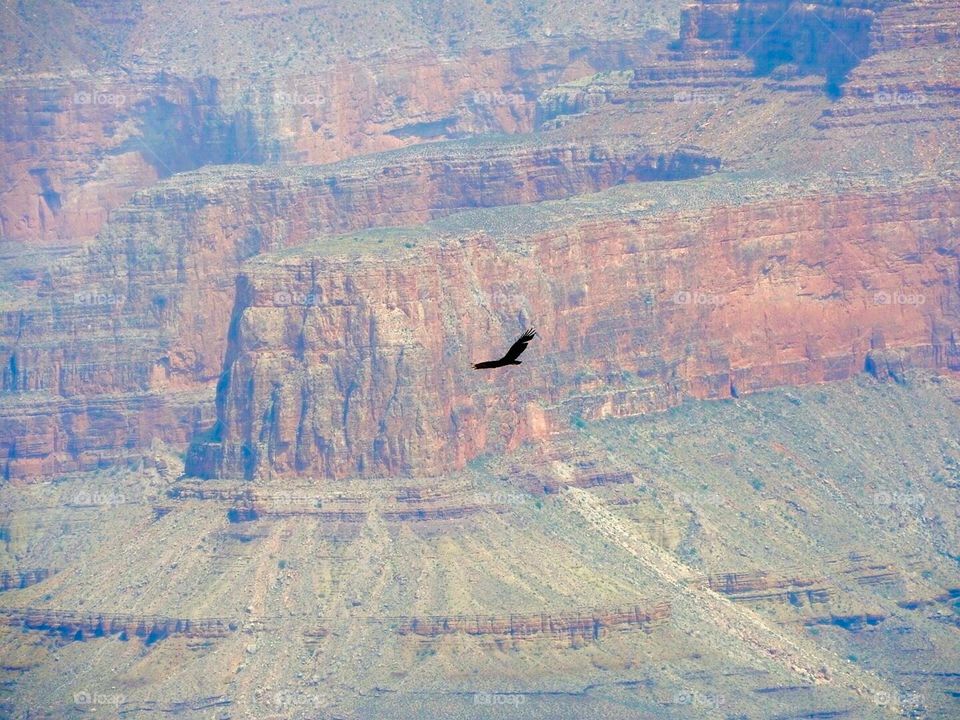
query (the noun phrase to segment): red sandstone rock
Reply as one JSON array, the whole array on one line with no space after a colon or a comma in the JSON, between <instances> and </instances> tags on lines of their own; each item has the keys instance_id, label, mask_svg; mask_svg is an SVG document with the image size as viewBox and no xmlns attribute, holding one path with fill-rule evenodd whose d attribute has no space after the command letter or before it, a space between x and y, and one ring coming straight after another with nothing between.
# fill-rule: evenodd
<instances>
[{"instance_id":1,"label":"red sandstone rock","mask_svg":"<svg viewBox=\"0 0 960 720\"><path fill-rule=\"evenodd\" d=\"M218 404L217 440L195 444L187 468L199 476L260 477L306 474L335 477L440 473L482 452L500 450L518 439L512 428L528 427L522 440L538 437L521 419L533 403L551 420L538 431L565 426L571 413L590 419L664 410L686 397L720 398L779 386L838 380L862 371L877 344L897 349L910 367L960 368L956 337L956 249L948 229L960 209L955 188L941 187L886 193L783 199L739 206L706 207L703 213L583 223L528 239L529 252L509 255L483 234L466 244L424 239L413 253L352 259L336 257L324 249L262 259L242 274L236 324ZM520 371L482 377L469 368L474 354L514 332L515 317L486 309L501 287L518 294L517 311L536 321L540 336ZM276 303L277 288L315 300L306 306ZM588 389L576 379L586 371L598 378ZM457 326L446 325L444 317L459 317Z\"/></svg>"}]
</instances>

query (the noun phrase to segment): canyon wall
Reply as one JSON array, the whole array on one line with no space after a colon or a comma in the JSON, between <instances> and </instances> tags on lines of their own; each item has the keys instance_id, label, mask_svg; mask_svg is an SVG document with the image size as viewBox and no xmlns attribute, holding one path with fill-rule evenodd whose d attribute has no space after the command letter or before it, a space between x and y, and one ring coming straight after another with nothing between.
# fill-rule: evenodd
<instances>
[{"instance_id":1,"label":"canyon wall","mask_svg":"<svg viewBox=\"0 0 960 720\"><path fill-rule=\"evenodd\" d=\"M572 418L593 419L663 410L687 398L724 398L779 386L838 380L864 370L870 352L894 353L910 366L960 369L957 229L960 193L949 183L896 190L773 199L739 205L706 205L697 213L626 213L623 218L576 222L526 237L493 238L481 218L449 240L442 231L370 234L332 249L323 243L254 259L240 273L224 375L218 388L216 425L190 450L189 474L252 478L304 474L328 478L441 473L487 451L501 450L568 426ZM477 373L470 363L499 354L531 323L540 331L517 369Z\"/></svg>"},{"instance_id":2,"label":"canyon wall","mask_svg":"<svg viewBox=\"0 0 960 720\"><path fill-rule=\"evenodd\" d=\"M323 163L433 140L495 132L510 133L531 131L539 91L558 81L641 62L650 52L645 44L624 40L591 43L560 39L551 43L531 43L495 50L472 49L452 58L427 49L363 60L347 58L323 65L308 75L285 72L248 77L184 76L146 69L122 72L0 77L0 165L4 189L0 190L0 239L35 244L78 245L93 239L112 211L139 190L173 174L208 165L228 163L260 164L266 162Z\"/></svg>"},{"instance_id":3,"label":"canyon wall","mask_svg":"<svg viewBox=\"0 0 960 720\"><path fill-rule=\"evenodd\" d=\"M827 2L797 3L773 1L731 3L707 1L687 10L681 24L681 44L693 40L742 52L754 60L758 72L765 73L783 63L792 63L806 70L825 75L829 83L837 84L849 70L868 54L871 28L878 11L888 4L881 0L839 3Z\"/></svg>"},{"instance_id":4,"label":"canyon wall","mask_svg":"<svg viewBox=\"0 0 960 720\"><path fill-rule=\"evenodd\" d=\"M635 37L593 41L575 35L494 48L467 47L452 55L428 48L410 48L386 57L319 59L309 74L290 69L246 71L250 74L177 74L142 58L123 70L8 75L0 80L0 165L4 187L0 191L0 239L52 245L78 245L93 239L112 211L135 192L177 172L223 163L323 163L434 140L498 132L531 132L550 112L538 116L538 96L551 86L598 72L643 67L664 51L663 32L643 33ZM785 62L827 76L827 83L836 88L850 68L879 51L923 47L958 38L958 20L949 3L895 3L873 0L843 3L788 3L764 1L704 2L687 7L681 15L680 36L674 48L678 57L711 61L747 56L761 74ZM135 20L129 7L109 28Z\"/></svg>"},{"instance_id":5,"label":"canyon wall","mask_svg":"<svg viewBox=\"0 0 960 720\"><path fill-rule=\"evenodd\" d=\"M785 62L825 76L829 82L841 82L849 70L875 53L921 47L957 41L960 24L955 5L947 0L933 0L926 2L896 2L892 0L819 0L803 3L780 0L701 0L684 9L681 15L680 36L674 48L692 53L713 50L735 51L751 57L761 75Z\"/></svg>"},{"instance_id":6,"label":"canyon wall","mask_svg":"<svg viewBox=\"0 0 960 720\"><path fill-rule=\"evenodd\" d=\"M375 226L420 223L467 208L499 206L594 192L621 183L695 176L716 171L720 160L694 148L659 150L611 139L589 144L525 144L504 139L430 145L332 165L292 170L281 167L260 170L220 168L182 175L130 199L87 252L64 257L41 268L21 268L17 300L0 307L3 340L0 451L6 478L26 478L104 466L125 451L149 448L154 437L182 446L211 415L214 385L221 374L235 292L235 279L243 261L261 252L296 246L306 241Z\"/></svg>"},{"instance_id":7,"label":"canyon wall","mask_svg":"<svg viewBox=\"0 0 960 720\"><path fill-rule=\"evenodd\" d=\"M188 453L189 470L202 477L284 475L310 470L330 477L431 472L588 418L666 408L685 397L722 397L772 386L841 378L863 369L898 380L909 366L954 368L952 274L955 176L950 169L960 102L957 19L945 3L705 3L688 8L676 43L586 42L574 37L446 56L422 50L342 62L307 75L256 75L263 83L142 71L113 75L5 79L0 92L6 155L3 236L0 277L12 290L0 293L0 470L7 479L28 479L105 466L151 450L158 439ZM464 367L507 346L526 322L538 324L546 365L522 366L524 384L502 396ZM842 80L842 98L828 102L817 75L843 43L864 53ZM766 43L789 49L775 78L757 75ZM741 183L765 173L768 199L743 199ZM805 172L845 176L819 198ZM702 185L721 168L746 174ZM900 198L895 183L923 176ZM520 133L453 140L443 138L493 132ZM637 184L651 189L623 194L615 188ZM916 69L925 62L939 69L929 78ZM364 154L327 165L301 164ZM886 292L889 308L870 293Z\"/></svg>"}]
</instances>

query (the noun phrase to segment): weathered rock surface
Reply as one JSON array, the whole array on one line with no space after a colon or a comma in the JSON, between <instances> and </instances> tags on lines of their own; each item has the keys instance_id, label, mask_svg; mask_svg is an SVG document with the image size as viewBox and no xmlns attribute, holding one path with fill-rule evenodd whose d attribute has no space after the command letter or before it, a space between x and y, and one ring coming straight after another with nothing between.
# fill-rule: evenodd
<instances>
[{"instance_id":1,"label":"weathered rock surface","mask_svg":"<svg viewBox=\"0 0 960 720\"><path fill-rule=\"evenodd\" d=\"M502 717L505 697L522 717L956 717L957 501L960 474L958 354L958 15L950 2L705 2L654 20L661 3L503 3L314 4L309 1L192 4L87 1L13 4L0 13L0 67L30 70L0 79L0 229L0 716L62 718L93 712L141 717L410 717ZM469 363L500 353L527 324L540 330L520 366L495 374L473 372ZM676 27L674 43L647 27ZM29 20L30 38L7 29Z\"/></svg>"},{"instance_id":2,"label":"weathered rock surface","mask_svg":"<svg viewBox=\"0 0 960 720\"><path fill-rule=\"evenodd\" d=\"M878 719L920 700L930 717L953 714L955 563L950 555L957 528L954 497L960 454L955 376L909 371L909 383L879 383L869 377L749 396L736 403L690 402L668 413L585 425L436 479L248 482L162 479L159 469L68 474L56 483L1 487L3 568L58 568L42 579L0 592L0 653L17 694L4 700L3 711L16 717L41 706L50 718L78 713L78 697L114 697L120 713L204 717L211 702L244 714L314 715L403 717L402 703L438 703L419 712L431 718L470 713L483 693L520 692L536 713L601 708L607 717L635 718L637 704L667 716L694 702L734 715L826 715L843 710ZM460 518L387 520L384 512L460 506L471 498L484 509ZM76 501L109 498L137 487L139 500L106 508ZM518 469L555 479L557 491L537 492ZM56 690L65 676L84 672L109 679ZM228 510L248 502L257 515L232 523ZM305 512L334 513L343 507L363 516L347 522ZM171 662L182 668L182 678L169 679Z\"/></svg>"},{"instance_id":3,"label":"weathered rock surface","mask_svg":"<svg viewBox=\"0 0 960 720\"><path fill-rule=\"evenodd\" d=\"M642 43L621 40L583 46L582 41L560 40L492 51L474 49L452 60L426 49L385 58L343 60L299 76L288 72L261 78L182 77L168 72L89 73L67 78L44 75L0 78L0 124L4 129L0 160L4 187L0 195L0 237L8 241L76 246L93 239L112 212L137 191L171 175L204 166L228 163L323 163L428 141L488 133L531 131L538 92L559 80L642 61L650 52Z\"/></svg>"},{"instance_id":4,"label":"weathered rock surface","mask_svg":"<svg viewBox=\"0 0 960 720\"><path fill-rule=\"evenodd\" d=\"M442 221L426 231L372 233L340 240L336 251L327 242L255 259L241 272L212 439L194 445L187 471L206 476L245 477L308 474L331 477L433 474L462 465L481 452L506 448L566 426L571 415L591 419L664 410L686 398L723 398L775 387L844 379L864 370L871 350L899 350L908 366L960 370L956 231L960 198L952 182L883 191L779 198L733 206L704 201L696 213L624 212L621 217L573 221L561 228L493 238L487 211L449 240ZM472 370L469 363L508 345L523 325L535 322L541 334L528 351L531 360L517 371L493 377ZM629 193L636 204L663 202L643 186ZM516 210L519 227L529 222Z\"/></svg>"},{"instance_id":5,"label":"weathered rock surface","mask_svg":"<svg viewBox=\"0 0 960 720\"><path fill-rule=\"evenodd\" d=\"M953 368L955 300L949 292L955 221L953 161L958 91L951 69L958 60L952 16L940 4L789 7L800 27L822 28L802 41L781 37L773 45L790 49L774 75L756 80L757 53L795 23L775 26L772 5L707 3L687 10L678 43L657 53L626 54L614 41L563 66L563 46L537 45L509 56L481 54L493 80L471 102L518 110L494 93L511 73L524 75L522 120L457 120L456 132L557 128L507 139L430 144L319 167L221 168L183 174L129 198L91 246L79 253L9 244L11 294L4 295L0 448L6 478L27 478L111 464L160 440L191 449L190 470L202 475L292 473L309 468L329 475L425 472L476 456L492 431L508 447L566 425L568 417L648 412L687 397L722 397L781 384L830 380L864 369L895 380L909 366ZM374 145L342 147L342 136L298 149L299 131L251 117L237 87L154 74L96 90L124 102L102 103L74 80L52 93L16 96L7 150L32 144L29 102L45 102L44 133L67 133L62 114L95 120L126 158L148 134L176 171L213 161L326 159L428 139L420 132L443 117L419 108L339 118ZM492 336L506 343L521 319L539 324L555 366L536 383L555 386L541 404L493 405L434 340L420 347L427 332L462 354ZM582 195L637 181L693 179L722 165L748 173L769 166L765 200L741 201L733 184L675 194L669 189L550 209L552 223L523 229L539 202ZM861 62L847 71L840 101L828 103L813 48L838 42L864 46ZM472 208L524 205L532 207L401 235L342 240L337 235L386 226L414 226ZM367 260L373 283L357 283L338 252L376 255L381 242L415 244L393 259ZM329 251L278 261L277 272L249 258L309 242L329 243ZM375 92L406 97L423 81L385 63L375 76L404 76ZM637 259L583 273L577 265L596 248ZM313 341L341 352L326 378L305 354ZM502 246L493 236L537 243L519 251L513 271L493 259ZM262 331L286 358L257 359L244 341ZM943 72L920 82L904 56L937 59ZM435 79L462 99L461 65L446 63ZM343 306L329 308L310 277L320 267L335 290ZM410 378L403 365L428 360L448 368L437 377ZM399 408L415 407L432 418L427 425L397 426ZM477 321L489 310L476 338L458 337L450 319ZM617 339L618 354L593 340L615 325L632 337ZM828 180L793 179L808 154ZM913 173L931 177L909 190L910 206L893 197ZM593 68L635 62L634 70L590 76ZM772 163L762 145L776 142L792 148ZM396 317L400 295L425 318ZM417 256L418 270L391 270L406 254ZM290 393L314 393L305 416ZM770 332L748 329L757 312L767 316ZM303 334L325 314L324 339ZM582 78L536 94L553 80L580 73ZM364 323L390 339L359 338ZM45 201L65 204L52 180ZM802 188L826 181L823 199ZM294 82L269 101L305 90ZM522 280L537 264L540 287ZM730 128L717 123L717 108L726 108ZM287 138L279 146L261 142L272 133ZM280 375L310 365L307 378ZM397 134L406 118L421 129ZM429 403L417 393L418 381L429 387ZM238 372L255 388L239 390ZM580 222L581 207L597 219ZM317 121L327 109L309 106ZM385 291L400 276L407 285ZM347 417L351 429L332 432ZM763 44L745 47L758 32ZM72 104L85 91L91 102Z\"/></svg>"},{"instance_id":6,"label":"weathered rock surface","mask_svg":"<svg viewBox=\"0 0 960 720\"><path fill-rule=\"evenodd\" d=\"M303 170L202 171L137 196L114 215L114 220L95 246L43 270L28 265L19 272L22 291L2 310L4 341L2 414L11 419L2 428L6 477L30 477L109 463L110 449L148 447L154 438L182 445L212 413L213 385L221 373L235 291L235 276L243 260L263 251L298 245L309 239L378 225L416 224L469 207L499 206L594 192L624 182L688 177L716 171L720 160L694 148L656 149L639 146L627 140L585 145L492 141L398 151L389 162L361 160Z\"/></svg>"}]
</instances>

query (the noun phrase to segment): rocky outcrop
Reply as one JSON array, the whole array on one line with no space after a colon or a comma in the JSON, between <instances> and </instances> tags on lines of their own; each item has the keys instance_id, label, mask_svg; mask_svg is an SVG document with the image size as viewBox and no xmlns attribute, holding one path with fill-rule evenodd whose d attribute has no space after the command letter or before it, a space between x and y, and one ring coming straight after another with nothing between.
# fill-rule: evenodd
<instances>
[{"instance_id":1,"label":"rocky outcrop","mask_svg":"<svg viewBox=\"0 0 960 720\"><path fill-rule=\"evenodd\" d=\"M874 626L882 622L887 619L886 615L879 613L871 613L859 613L840 615L832 614L808 619L805 624L809 626L818 625L832 625L837 626L849 632L858 632L868 626Z\"/></svg>"},{"instance_id":2,"label":"rocky outcrop","mask_svg":"<svg viewBox=\"0 0 960 720\"><path fill-rule=\"evenodd\" d=\"M637 605L615 608L597 608L552 612L521 612L504 615L394 616L359 616L357 622L376 625L399 635L413 635L428 638L457 634L472 636L520 639L543 637L596 640L612 632L642 631L649 632L670 619L671 609L669 602L660 602L644 608ZM0 607L0 623L25 630L48 632L76 641L118 635L125 640L134 636L150 644L174 635L204 638L220 638L241 630L248 633L267 632L272 626L268 619L250 618L243 621L224 618L185 619L150 615L62 611L34 608ZM321 626L304 632L310 637L320 640L329 636L329 629Z\"/></svg>"},{"instance_id":3,"label":"rocky outcrop","mask_svg":"<svg viewBox=\"0 0 960 720\"><path fill-rule=\"evenodd\" d=\"M650 52L644 44L621 39L589 44L561 39L546 44L528 43L498 50L472 49L450 60L427 48L384 57L327 61L307 75L283 71L256 77L179 76L146 68L122 72L25 75L0 79L0 125L3 129L0 163L4 188L0 189L0 239L27 243L78 246L93 239L113 211L141 189L171 175L207 165L264 162L327 163L357 155L394 149L423 141L494 132L513 133L531 130L538 93L558 80L639 62Z\"/></svg>"},{"instance_id":4,"label":"rocky outcrop","mask_svg":"<svg viewBox=\"0 0 960 720\"><path fill-rule=\"evenodd\" d=\"M31 608L3 607L0 611L0 623L14 627L21 627L25 630L42 631L60 635L67 640L81 640L119 634L122 640L134 636L150 644L171 635L184 635L190 637L222 637L238 629L238 623L220 618L186 619L157 616L110 613L91 613L79 611L65 611Z\"/></svg>"},{"instance_id":5,"label":"rocky outcrop","mask_svg":"<svg viewBox=\"0 0 960 720\"><path fill-rule=\"evenodd\" d=\"M397 632L402 635L410 634L427 637L436 637L454 634L522 639L544 636L578 638L586 640L597 640L611 632L638 630L648 631L669 619L671 609L669 603L660 603L644 610L638 606L622 609L583 610L571 613L519 613L506 616L441 616L425 618L408 617L397 619Z\"/></svg>"},{"instance_id":6,"label":"rocky outcrop","mask_svg":"<svg viewBox=\"0 0 960 720\"><path fill-rule=\"evenodd\" d=\"M474 57L489 72L480 84L456 61L418 55L423 75L370 58L391 81L371 87L359 65L338 65L331 75L280 79L257 90L209 79L131 73L95 88L59 79L36 95L9 80L11 173L32 180L21 207L37 206L54 228L53 208L71 205L52 168L32 174L28 149L40 139L46 152L70 157L69 174L90 188L97 171L86 156L56 144L84 118L98 125L87 150L112 142L102 162L148 163L152 142L170 168L152 167L153 178L209 162L266 159L297 163L422 143L328 166L222 167L178 175L144 192L124 180L123 203L92 245L74 254L22 244L0 248L13 293L0 295L0 469L6 479L27 479L108 466L160 439L190 451L191 473L256 477L272 466L282 475L323 467L331 476L397 474L462 464L486 447L489 432L507 447L595 417L663 409L686 397L725 397L782 383L828 380L860 371L897 379L911 366L954 368L953 301L950 291L954 206L952 175L910 192L912 209L888 190L830 189L795 202L784 175L770 175L769 201L740 201L740 188L727 184L724 197L704 200L695 188L560 207L533 205L641 181L694 179L721 169L720 152L686 144L694 129L717 128L717 115L769 126L785 94L799 107L809 104L813 132L853 155L863 126L933 127L916 145L917 167L937 175L957 117L953 18L941 4L707 3L688 10L679 41L655 52L624 47L620 40L572 52L569 39ZM437 397L418 398L406 365L426 362L419 333L441 333L427 364L443 364L509 326L506 318L550 317L556 378L538 377L541 388L569 382L567 389L526 395L506 412L478 394L457 366L427 379ZM817 82L794 77L824 70L812 48L831 54L841 40L864 55L846 77L842 99L827 107ZM338 253L365 242L417 255L418 271L394 273L392 260L363 262L381 285L358 282ZM538 289L505 274L496 257L504 238L541 260L542 271L523 258L516 265L540 276ZM506 209L475 224L471 213L425 230L333 239L370 228L417 225L480 207ZM307 359L288 360L312 346L342 354L324 370L273 379ZM787 47L782 73L739 94L755 73L755 51L769 53ZM330 243L317 259L291 254L273 271L249 259L312 242ZM422 144L452 134L526 130L533 126L559 129L520 137ZM900 86L931 99L919 108L887 107L873 98ZM582 274L573 257L593 259L597 248L624 256L615 270ZM929 82L902 65L905 51L925 62L935 54L945 69ZM579 337L575 324L587 318L589 338L629 331L611 349ZM453 317L485 318L476 337L457 336ZM563 133L571 113L598 118L582 132ZM766 337L748 327L751 312L776 324ZM325 287L337 304L318 292L313 272L344 278ZM262 329L277 355L243 344ZM789 267L770 237L805 255ZM64 221L92 234L103 217ZM103 202L81 204L106 208L123 198L102 185ZM321 85L337 97L335 114L318 101ZM400 296L425 318L400 320ZM412 406L422 414L406 430L395 426ZM890 228L923 237L909 250ZM693 264L721 267L729 277L710 278ZM610 277L618 288L635 288L632 298L613 299ZM784 290L810 275L816 289ZM446 88L432 106L428 79ZM366 127L351 145L341 128ZM606 110L630 109L609 126ZM438 313L422 295L440 298L449 286ZM877 251L894 259L875 272ZM254 384L240 392L233 372ZM648 243L647 233L661 234L666 244ZM716 247L693 243L694 236L709 237ZM595 69L632 67L622 72L593 74ZM44 243L66 242L58 229ZM40 228L40 211L24 228ZM354 426L332 434L344 418ZM401 276L406 286L384 291ZM292 384L308 401L288 395ZM269 108L250 116L241 107ZM580 207L595 219L580 223Z\"/></svg>"},{"instance_id":7,"label":"rocky outcrop","mask_svg":"<svg viewBox=\"0 0 960 720\"><path fill-rule=\"evenodd\" d=\"M32 568L26 569L5 570L0 573L0 592L15 589L22 589L34 584L41 582L49 577L54 571L48 568Z\"/></svg>"},{"instance_id":8,"label":"rocky outcrop","mask_svg":"<svg viewBox=\"0 0 960 720\"><path fill-rule=\"evenodd\" d=\"M910 610L922 610L929 607L944 604L952 603L960 599L960 587L947 588L945 592L932 597L912 598L898 602L899 607Z\"/></svg>"},{"instance_id":9,"label":"rocky outcrop","mask_svg":"<svg viewBox=\"0 0 960 720\"><path fill-rule=\"evenodd\" d=\"M277 168L252 173L223 170L187 175L129 201L89 253L66 257L51 269L29 276L20 302L0 309L2 328L0 416L0 453L6 478L39 477L57 472L104 467L129 448L147 448L154 437L181 445L212 419L213 386L221 372L234 298L235 277L242 261L259 252L301 244L311 239L383 224L416 224L469 207L498 206L593 192L624 182L692 176L716 170L720 161L692 148L668 150L639 147L628 142L606 142L580 146L488 141L406 150L384 157L296 171ZM295 297L285 299L283 288L276 288L277 302L298 302Z\"/></svg>"},{"instance_id":10,"label":"rocky outcrop","mask_svg":"<svg viewBox=\"0 0 960 720\"><path fill-rule=\"evenodd\" d=\"M567 426L572 416L586 420L663 410L687 398L724 398L773 387L842 379L862 371L872 350L897 349L908 366L959 370L955 225L960 207L956 186L949 184L883 192L794 197L737 205L704 205L694 214L629 214L618 220L584 221L527 236L522 243L497 241L480 223L457 234L466 240L446 241L439 232L373 236L378 252L333 252L324 244L256 260L241 273L215 428L193 443L187 471L201 476L253 478L302 474L327 477L433 474L461 466L481 452L507 448ZM535 320L540 332L521 371L493 379L470 369L470 361L511 339L519 327ZM507 307L497 301L500 295L512 297Z\"/></svg>"},{"instance_id":11,"label":"rocky outcrop","mask_svg":"<svg viewBox=\"0 0 960 720\"><path fill-rule=\"evenodd\" d=\"M513 479L519 487L532 494L540 496L559 493L563 489L569 487L589 488L610 485L632 484L636 482L636 476L630 471L615 471L594 473L590 472L575 473L570 478L564 478L552 473L537 473L517 467L513 468L516 474ZM509 481L511 478L505 477L501 480Z\"/></svg>"},{"instance_id":12,"label":"rocky outcrop","mask_svg":"<svg viewBox=\"0 0 960 720\"><path fill-rule=\"evenodd\" d=\"M754 603L765 603L769 602L789 604L797 608L827 603L848 590L845 586L849 583L862 586L897 586L905 577L897 567L873 561L867 556L852 553L846 557L832 559L825 562L831 573L826 576L805 576L801 570L791 573L775 573L760 571L710 574L702 582L704 586L729 597L735 602Z\"/></svg>"}]
</instances>

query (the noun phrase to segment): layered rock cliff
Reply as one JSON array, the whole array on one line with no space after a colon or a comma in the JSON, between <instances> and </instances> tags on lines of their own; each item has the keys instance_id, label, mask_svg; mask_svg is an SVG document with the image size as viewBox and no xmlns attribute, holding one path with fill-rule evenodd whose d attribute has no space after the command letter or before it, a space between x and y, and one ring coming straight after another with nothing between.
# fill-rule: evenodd
<instances>
[{"instance_id":1,"label":"layered rock cliff","mask_svg":"<svg viewBox=\"0 0 960 720\"><path fill-rule=\"evenodd\" d=\"M910 366L960 370L956 231L960 198L952 182L885 191L810 194L728 205L717 201L735 188L719 178L686 190L697 212L671 212L667 207L671 185L637 186L607 202L641 208L607 217L589 218L596 206L585 204L586 219L538 227L552 207L476 213L419 230L364 233L256 258L241 271L212 438L194 446L187 472L210 476L264 477L281 474L335 477L441 473L487 451L504 449L568 426L571 416L592 419L660 411L687 398L723 398L775 387L843 379L863 370L871 350L898 351ZM522 369L496 375L474 372L470 363L501 351L524 326L534 324L540 332Z\"/></svg>"},{"instance_id":2,"label":"layered rock cliff","mask_svg":"<svg viewBox=\"0 0 960 720\"><path fill-rule=\"evenodd\" d=\"M66 3L14 3L0 12L0 68L22 68L0 79L0 193L0 716L294 717L502 717L507 702L526 717L957 717L957 490L960 485L960 261L960 48L955 7L943 1L703 2L685 9L675 43L648 28L675 28L681 12L655 1L516 4L505 0L362 4L291 1L193 3L84 0ZM470 363L498 355L530 324L540 331L518 366L494 373L474 372Z\"/></svg>"},{"instance_id":3,"label":"layered rock cliff","mask_svg":"<svg viewBox=\"0 0 960 720\"><path fill-rule=\"evenodd\" d=\"M51 259L43 254L15 272L22 290L3 309L6 350L3 362L3 430L7 477L28 477L80 467L98 467L122 449L148 448L154 438L183 445L210 413L215 380L220 376L234 299L235 276L243 260L266 250L295 246L318 236L383 225L419 223L470 207L499 206L597 191L621 183L688 177L716 171L720 160L695 148L657 149L638 145L633 137L584 145L519 142L504 140L436 145L309 169L211 170L180 177L130 200L87 253L69 256L41 270L35 265Z\"/></svg>"},{"instance_id":4,"label":"layered rock cliff","mask_svg":"<svg viewBox=\"0 0 960 720\"><path fill-rule=\"evenodd\" d=\"M191 452L190 469L200 475L294 473L307 468L332 475L425 472L568 425L570 415L628 414L667 407L683 397L719 397L786 383L823 381L867 368L881 377L899 377L912 365L952 368L954 304L950 293L958 110L956 18L940 3L787 4L778 18L774 3L702 4L688 9L676 43L647 38L641 49L621 38L580 49L570 37L448 58L418 49L396 54L420 68L371 58L307 76L280 73L261 86L156 72L128 74L93 89L81 79L51 79L43 92L8 78L10 172L23 234L2 248L4 281L0 450L5 478L33 478L150 454L156 440ZM552 375L538 375L507 412L482 395L466 368L476 349L508 343L523 321L540 325ZM846 44L863 56L838 79L823 75L829 55ZM141 182L208 163L283 160L282 165L217 167L182 173L135 193ZM584 274L576 264L599 248L628 260ZM59 144L82 120L96 126L82 152ZM99 193L96 203L63 189L58 172ZM423 144L452 135L493 131L530 133ZM96 240L76 252L56 245L92 235L118 202ZM769 76L756 52L789 47ZM40 173L29 150L40 140L52 159ZM296 164L409 145L323 166ZM430 421L403 425L397 413L414 406ZM376 279L363 284L348 271L354 256ZM697 179L723 169L740 173L716 185ZM752 312L773 318L770 332L751 329ZM395 316L399 291L419 315ZM366 229L402 226L409 231L342 237ZM596 339L616 328L618 355ZM611 187L670 180L634 193ZM268 364L255 342L277 343ZM832 100L824 84L841 82L841 98ZM938 70L927 78L916 69L929 59ZM810 266L828 268L803 288ZM909 186L910 205L897 199L899 183ZM506 209L484 215L461 214L476 207ZM892 307L883 308L870 291L887 293ZM328 307L330 294L356 311ZM276 254L308 243L305 253ZM483 73L467 73L466 57ZM387 292L396 277L407 285Z\"/></svg>"},{"instance_id":5,"label":"layered rock cliff","mask_svg":"<svg viewBox=\"0 0 960 720\"><path fill-rule=\"evenodd\" d=\"M435 140L499 132L513 133L532 130L537 94L559 80L642 62L650 51L645 44L624 40L593 43L564 39L539 44L529 43L494 51L474 49L449 58L427 49L362 60L349 58L323 63L308 74L286 71L249 77L187 76L150 69L119 73L85 72L66 77L48 75L0 77L0 126L5 127L0 158L4 186L0 193L0 236L3 240L54 245L79 245L94 238L112 210L126 202L133 193L173 174L208 165L263 162L320 163Z\"/></svg>"}]
</instances>

